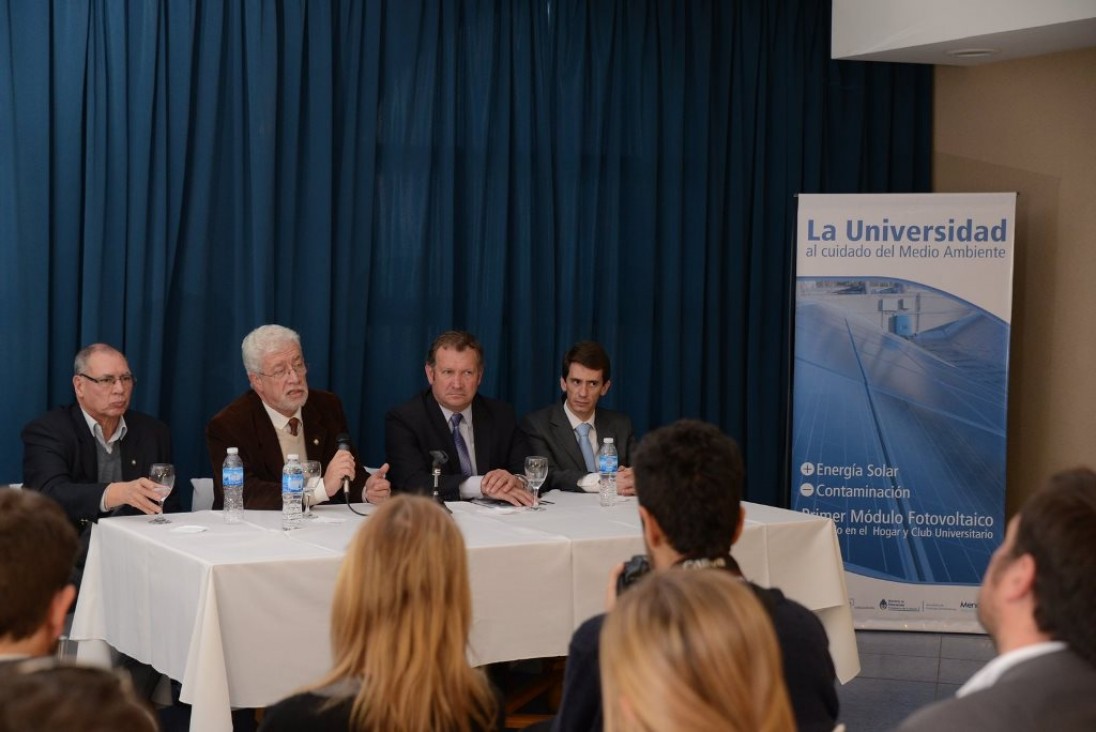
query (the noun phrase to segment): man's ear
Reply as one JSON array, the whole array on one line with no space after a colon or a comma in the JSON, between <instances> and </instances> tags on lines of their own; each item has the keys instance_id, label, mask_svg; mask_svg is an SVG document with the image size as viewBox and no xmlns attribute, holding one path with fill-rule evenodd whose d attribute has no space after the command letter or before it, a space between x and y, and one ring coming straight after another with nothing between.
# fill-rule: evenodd
<instances>
[{"instance_id":1,"label":"man's ear","mask_svg":"<svg viewBox=\"0 0 1096 732\"><path fill-rule=\"evenodd\" d=\"M65 618L75 598L76 590L74 585L68 584L54 595L49 607L47 621L50 627L51 640L55 639L61 635L64 629Z\"/></svg>"},{"instance_id":2,"label":"man's ear","mask_svg":"<svg viewBox=\"0 0 1096 732\"><path fill-rule=\"evenodd\" d=\"M652 550L662 546L666 543L666 539L665 534L656 520L644 506L640 505L638 509L643 530L644 541L647 547Z\"/></svg>"},{"instance_id":3,"label":"man's ear","mask_svg":"<svg viewBox=\"0 0 1096 732\"><path fill-rule=\"evenodd\" d=\"M1002 590L1006 599L1012 601L1020 600L1028 596L1033 596L1037 569L1034 557L1026 553L1013 559L1002 571Z\"/></svg>"},{"instance_id":4,"label":"man's ear","mask_svg":"<svg viewBox=\"0 0 1096 732\"><path fill-rule=\"evenodd\" d=\"M731 544L732 546L737 543L741 536L744 529L744 524L746 516L746 507L740 505L738 521L733 534Z\"/></svg>"}]
</instances>

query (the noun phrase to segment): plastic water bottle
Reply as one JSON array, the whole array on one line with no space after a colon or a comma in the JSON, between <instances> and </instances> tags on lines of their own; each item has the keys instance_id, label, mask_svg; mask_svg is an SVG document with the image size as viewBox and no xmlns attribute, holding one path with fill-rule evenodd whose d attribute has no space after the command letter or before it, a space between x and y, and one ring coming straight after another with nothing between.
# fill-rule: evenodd
<instances>
[{"instance_id":1,"label":"plastic water bottle","mask_svg":"<svg viewBox=\"0 0 1096 732\"><path fill-rule=\"evenodd\" d=\"M236 447L229 447L223 464L222 477L222 483L224 500L223 505L223 516L226 523L233 524L241 523L243 516L243 485L244 477L243 464Z\"/></svg>"},{"instance_id":2,"label":"plastic water bottle","mask_svg":"<svg viewBox=\"0 0 1096 732\"><path fill-rule=\"evenodd\" d=\"M283 511L282 522L283 530L292 530L300 528L302 517L303 479L303 471L297 454L289 454L283 470L282 479L282 489Z\"/></svg>"},{"instance_id":3,"label":"plastic water bottle","mask_svg":"<svg viewBox=\"0 0 1096 732\"><path fill-rule=\"evenodd\" d=\"M616 497L616 475L618 468L618 454L612 437L605 437L597 455L597 461L599 473L599 502L602 507L610 507L614 504Z\"/></svg>"}]
</instances>

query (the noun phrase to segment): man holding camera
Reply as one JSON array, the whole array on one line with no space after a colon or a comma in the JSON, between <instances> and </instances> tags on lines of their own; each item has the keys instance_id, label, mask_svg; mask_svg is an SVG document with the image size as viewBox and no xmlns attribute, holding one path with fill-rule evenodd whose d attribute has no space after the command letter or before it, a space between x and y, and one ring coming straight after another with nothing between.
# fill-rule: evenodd
<instances>
[{"instance_id":1,"label":"man holding camera","mask_svg":"<svg viewBox=\"0 0 1096 732\"><path fill-rule=\"evenodd\" d=\"M729 551L742 532L745 517L741 505L743 466L738 445L712 425L686 419L651 432L640 444L634 463L636 491L649 563L653 570L717 568L742 576ZM805 732L833 730L838 712L834 670L825 630L815 615L777 590L749 584L769 613L780 645L786 684L799 731ZM600 730L603 724L599 677L599 636L605 615L593 617L577 629L571 641L559 715L553 720L552 730ZM611 608L621 578L625 584L642 574L642 567L631 561L626 571L622 563L611 577L608 604Z\"/></svg>"}]
</instances>

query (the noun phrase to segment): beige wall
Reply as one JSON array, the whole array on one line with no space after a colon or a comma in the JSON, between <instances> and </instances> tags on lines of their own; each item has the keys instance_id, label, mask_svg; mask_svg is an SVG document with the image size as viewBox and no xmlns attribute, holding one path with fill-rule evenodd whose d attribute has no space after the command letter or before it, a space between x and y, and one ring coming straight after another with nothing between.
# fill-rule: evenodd
<instances>
[{"instance_id":1,"label":"beige wall","mask_svg":"<svg viewBox=\"0 0 1096 732\"><path fill-rule=\"evenodd\" d=\"M1019 191L1010 367L1008 446L1008 509L1010 515L1043 478L1059 469L1084 464L1096 468L1096 48L974 67L936 67L935 75L934 148L934 190L938 192Z\"/></svg>"}]
</instances>

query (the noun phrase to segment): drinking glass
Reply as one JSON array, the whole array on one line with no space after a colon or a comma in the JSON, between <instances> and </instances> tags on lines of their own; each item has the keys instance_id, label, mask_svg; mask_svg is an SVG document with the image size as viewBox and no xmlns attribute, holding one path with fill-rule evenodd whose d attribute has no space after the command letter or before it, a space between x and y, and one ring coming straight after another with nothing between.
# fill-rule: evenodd
<instances>
[{"instance_id":1,"label":"drinking glass","mask_svg":"<svg viewBox=\"0 0 1096 732\"><path fill-rule=\"evenodd\" d=\"M301 462L303 477L304 493L302 502L304 509L303 517L307 519L314 519L318 516L311 511L311 507L315 488L322 480L321 462L314 460L306 460Z\"/></svg>"},{"instance_id":2,"label":"drinking glass","mask_svg":"<svg viewBox=\"0 0 1096 732\"><path fill-rule=\"evenodd\" d=\"M172 522L163 515L163 506L167 498L170 494L173 488L175 480L175 471L172 464L160 463L156 463L151 466L149 473L149 477L152 482L157 484L156 491L159 496L161 507L161 512L148 522L150 523L161 524Z\"/></svg>"},{"instance_id":3,"label":"drinking glass","mask_svg":"<svg viewBox=\"0 0 1096 732\"><path fill-rule=\"evenodd\" d=\"M530 507L531 510L545 510L539 500L539 490L545 481L548 473L548 458L543 456L528 456L525 461L525 475L528 481L528 484L533 494L533 503Z\"/></svg>"}]
</instances>

